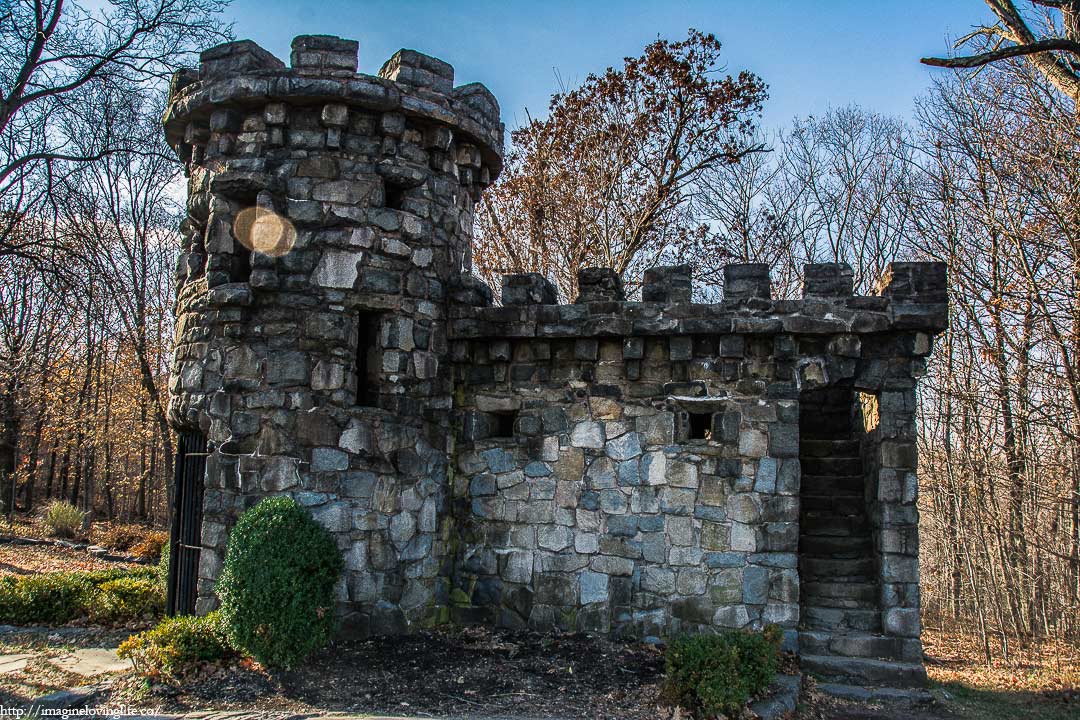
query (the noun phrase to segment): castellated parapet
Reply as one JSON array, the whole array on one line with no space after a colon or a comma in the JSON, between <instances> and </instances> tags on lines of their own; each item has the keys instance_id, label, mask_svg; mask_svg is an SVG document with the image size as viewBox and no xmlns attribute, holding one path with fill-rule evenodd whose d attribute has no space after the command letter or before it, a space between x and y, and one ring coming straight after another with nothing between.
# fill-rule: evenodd
<instances>
[{"instance_id":1,"label":"castellated parapet","mask_svg":"<svg viewBox=\"0 0 1080 720\"><path fill-rule=\"evenodd\" d=\"M357 43L327 36L296 37L289 67L248 40L205 51L198 72L178 72L164 122L169 139L188 169L189 199L177 276L177 339L169 412L174 429L208 440L202 506L197 609L211 609L229 529L243 510L265 495L292 494L337 538L347 568L338 594L344 627L360 633L394 633L443 620L643 636L780 624L789 642L828 673L839 663L873 675L881 658L907 681L920 681L915 386L948 313L944 265L930 263L892 264L876 297L853 297L851 270L845 265L808 265L802 300L772 300L766 265L730 265L722 303L694 304L689 267L647 270L640 302L626 300L618 275L600 267L581 271L577 302L559 305L551 283L536 273L504 276L501 306L471 273L470 244L474 205L501 168L503 130L496 100L481 84L455 86L451 65L408 49L396 53L375 77L357 74Z\"/></svg>"}]
</instances>

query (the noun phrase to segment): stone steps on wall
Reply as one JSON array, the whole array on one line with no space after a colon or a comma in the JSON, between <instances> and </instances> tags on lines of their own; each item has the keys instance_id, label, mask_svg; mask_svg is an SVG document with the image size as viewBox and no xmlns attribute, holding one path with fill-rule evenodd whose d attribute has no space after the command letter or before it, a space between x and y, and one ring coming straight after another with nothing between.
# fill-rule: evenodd
<instances>
[{"instance_id":1,"label":"stone steps on wall","mask_svg":"<svg viewBox=\"0 0 1080 720\"><path fill-rule=\"evenodd\" d=\"M875 588L870 599L856 591L848 593L856 597L840 597L844 593L838 588L822 589L820 594L806 592L803 597L804 606L825 611L840 610L863 611L877 611L877 592ZM869 581L851 581L839 585L851 585L855 586L869 584ZM860 629L866 629L861 626Z\"/></svg>"},{"instance_id":2,"label":"stone steps on wall","mask_svg":"<svg viewBox=\"0 0 1080 720\"><path fill-rule=\"evenodd\" d=\"M870 577L874 576L876 572L875 561L873 557L840 558L826 557L802 556L800 564L800 569L804 579L820 576L831 580L841 577L861 576Z\"/></svg>"},{"instance_id":3,"label":"stone steps on wall","mask_svg":"<svg viewBox=\"0 0 1080 720\"><path fill-rule=\"evenodd\" d=\"M859 492L858 494L848 493L826 494L822 495L814 494L801 494L800 499L804 512L810 512L819 511L828 512L835 516L856 516L865 514L865 503L863 497L863 493Z\"/></svg>"},{"instance_id":4,"label":"stone steps on wall","mask_svg":"<svg viewBox=\"0 0 1080 720\"><path fill-rule=\"evenodd\" d=\"M848 535L844 536L826 535L802 535L800 539L799 548L800 555L812 557L834 557L840 559L870 557L873 552L873 544L869 535Z\"/></svg>"},{"instance_id":5,"label":"stone steps on wall","mask_svg":"<svg viewBox=\"0 0 1080 720\"><path fill-rule=\"evenodd\" d=\"M808 437L801 437L800 442L800 456L807 458L856 457L860 457L861 445L859 440L841 440L825 437L820 438Z\"/></svg>"},{"instance_id":6,"label":"stone steps on wall","mask_svg":"<svg viewBox=\"0 0 1080 720\"><path fill-rule=\"evenodd\" d=\"M810 475L803 473L801 480L801 486L802 492L810 494L858 493L860 497L864 494L865 478L861 475Z\"/></svg>"},{"instance_id":7,"label":"stone steps on wall","mask_svg":"<svg viewBox=\"0 0 1080 720\"><path fill-rule=\"evenodd\" d=\"M869 537L870 529L868 520L863 516L836 516L830 512L812 511L814 512L802 511L800 531L802 536L865 537Z\"/></svg>"},{"instance_id":8,"label":"stone steps on wall","mask_svg":"<svg viewBox=\"0 0 1080 720\"><path fill-rule=\"evenodd\" d=\"M801 654L816 656L829 656L856 657L885 660L897 660L905 662L920 662L922 658L921 645L917 639L889 636L872 633L854 632L840 633L810 630L799 631L799 650Z\"/></svg>"},{"instance_id":9,"label":"stone steps on wall","mask_svg":"<svg viewBox=\"0 0 1080 720\"><path fill-rule=\"evenodd\" d=\"M815 606L828 607L876 608L878 596L878 588L876 583L869 579L864 581L836 582L809 581L804 584L803 591L808 604Z\"/></svg>"},{"instance_id":10,"label":"stone steps on wall","mask_svg":"<svg viewBox=\"0 0 1080 720\"><path fill-rule=\"evenodd\" d=\"M861 476L863 472L863 462L861 457L853 456L832 456L828 457L800 457L801 472L805 475L818 476Z\"/></svg>"},{"instance_id":11,"label":"stone steps on wall","mask_svg":"<svg viewBox=\"0 0 1080 720\"><path fill-rule=\"evenodd\" d=\"M843 632L854 631L876 633L882 631L880 613L877 609L859 608L836 608L820 607L804 604L801 611L800 624L800 629L839 631Z\"/></svg>"},{"instance_id":12,"label":"stone steps on wall","mask_svg":"<svg viewBox=\"0 0 1080 720\"><path fill-rule=\"evenodd\" d=\"M904 662L893 660L883 660L861 657L850 657L834 655L817 655L803 654L800 658L802 669L822 679L837 682L896 687L921 687L927 684L925 668L919 662Z\"/></svg>"}]
</instances>

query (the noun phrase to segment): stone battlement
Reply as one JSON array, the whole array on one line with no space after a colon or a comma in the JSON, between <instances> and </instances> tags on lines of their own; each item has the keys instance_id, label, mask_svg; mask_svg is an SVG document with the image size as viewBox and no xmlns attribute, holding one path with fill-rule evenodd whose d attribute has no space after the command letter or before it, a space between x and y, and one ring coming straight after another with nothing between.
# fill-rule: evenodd
<instances>
[{"instance_id":1,"label":"stone battlement","mask_svg":"<svg viewBox=\"0 0 1080 720\"><path fill-rule=\"evenodd\" d=\"M610 268L586 268L579 273L579 296L573 305L554 304L555 288L542 276L536 273L503 275L502 307L491 307L490 295L472 292L461 296L451 315L450 331L453 338L566 337L657 335L798 333L802 334L867 333L894 330L919 330L936 333L947 327L947 295L945 268L943 263L893 263L877 296L853 296L851 280L852 270L845 264L812 264L805 266L804 297L800 300L773 300L769 294L768 267L755 264L728 265L724 301L717 303L692 303L689 266L664 267L647 270L641 294L650 301L627 302Z\"/></svg>"},{"instance_id":2,"label":"stone battlement","mask_svg":"<svg viewBox=\"0 0 1080 720\"><path fill-rule=\"evenodd\" d=\"M450 64L412 50L401 49L384 64L378 76L357 73L358 42L329 36L297 36L292 43L291 68L249 39L219 45L201 53L199 71L181 71L174 77L169 105L163 120L167 138L183 159L196 148L205 150L210 133L229 129L240 130L248 137L238 138L240 155L259 155L258 149L286 144L334 148L348 125L348 108L384 113L397 113L432 127L424 141L428 148L449 145L447 136L436 129L439 125L448 127L470 142L460 144L456 160L463 174L482 187L490 183L502 169L503 131L497 99L479 82L453 87L454 69ZM300 137L280 105L324 105L318 128L305 126ZM265 107L264 117L241 117L242 112L258 106ZM213 154L229 155L229 148L219 145L208 149ZM384 121L391 126L402 122L393 116Z\"/></svg>"}]
</instances>

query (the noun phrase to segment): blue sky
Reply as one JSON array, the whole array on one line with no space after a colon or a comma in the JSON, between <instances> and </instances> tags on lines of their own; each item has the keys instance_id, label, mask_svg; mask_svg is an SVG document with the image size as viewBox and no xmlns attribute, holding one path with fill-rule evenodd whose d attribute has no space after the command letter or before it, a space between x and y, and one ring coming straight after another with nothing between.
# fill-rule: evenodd
<instances>
[{"instance_id":1,"label":"blue sky","mask_svg":"<svg viewBox=\"0 0 1080 720\"><path fill-rule=\"evenodd\" d=\"M913 98L923 91L935 70L918 65L920 56L945 53L952 40L989 19L989 12L981 0L669 0L610 2L535 1L325 0L318 2L289 2L282 0L235 0L230 9L237 37L252 39L287 62L291 38L298 34L334 34L360 41L360 72L374 73L397 48L408 47L442 58L456 67L456 84L481 81L498 97L508 129L522 123L526 107L534 116L545 114L549 95L559 88L559 78L571 85L636 53L659 35L673 39L684 37L688 27L715 33L724 44L724 59L731 73L746 68L760 75L771 88L763 123L768 127L784 126L793 116L820 113L828 107L854 102L872 110L901 115L910 114Z\"/></svg>"}]
</instances>

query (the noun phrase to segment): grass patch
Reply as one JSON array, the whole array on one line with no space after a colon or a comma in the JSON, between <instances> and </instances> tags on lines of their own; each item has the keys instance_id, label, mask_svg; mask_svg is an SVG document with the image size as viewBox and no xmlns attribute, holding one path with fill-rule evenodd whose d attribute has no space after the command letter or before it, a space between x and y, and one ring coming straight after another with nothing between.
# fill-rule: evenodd
<instances>
[{"instance_id":1,"label":"grass patch","mask_svg":"<svg viewBox=\"0 0 1080 720\"><path fill-rule=\"evenodd\" d=\"M130 569L126 568L84 572L65 572L20 576L7 576L0 578L0 623L19 625L37 624L60 625L81 619L110 623L149 618L160 615L164 606L164 588L159 582L156 567Z\"/></svg>"},{"instance_id":2,"label":"grass patch","mask_svg":"<svg viewBox=\"0 0 1080 720\"><path fill-rule=\"evenodd\" d=\"M936 684L951 695L955 703L954 707L964 717L973 720L1076 720L1080 715L1080 698L1068 691L1011 691L969 687L957 682Z\"/></svg>"},{"instance_id":3,"label":"grass patch","mask_svg":"<svg viewBox=\"0 0 1080 720\"><path fill-rule=\"evenodd\" d=\"M1080 718L1080 647L1059 640L1045 639L1034 642L1011 638L1006 653L998 638L991 640L991 662L986 664L978 638L970 634L942 628L927 628L922 636L927 657L927 672L932 683L952 696L954 709L964 717L974 720L1035 719L1060 720Z\"/></svg>"}]
</instances>

